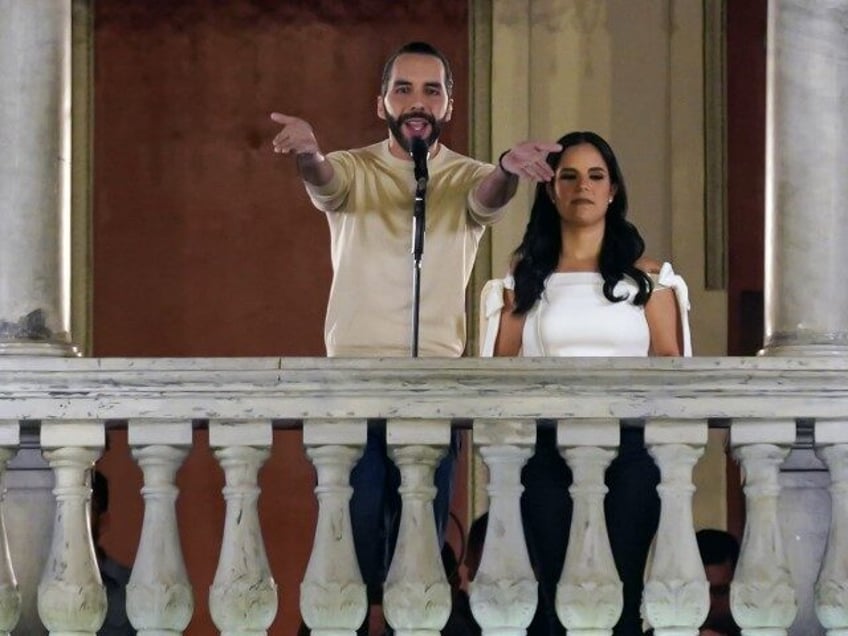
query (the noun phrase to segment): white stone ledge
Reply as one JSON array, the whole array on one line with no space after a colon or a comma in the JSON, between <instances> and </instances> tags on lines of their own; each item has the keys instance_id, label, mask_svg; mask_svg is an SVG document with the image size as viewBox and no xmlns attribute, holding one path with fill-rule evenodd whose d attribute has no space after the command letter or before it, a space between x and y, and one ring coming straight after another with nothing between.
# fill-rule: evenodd
<instances>
[{"instance_id":1,"label":"white stone ledge","mask_svg":"<svg viewBox=\"0 0 848 636\"><path fill-rule=\"evenodd\" d=\"M102 422L87 420L55 420L42 423L40 431L40 445L44 449L71 447L94 448L98 449L105 448L105 428Z\"/></svg>"},{"instance_id":2,"label":"white stone ledge","mask_svg":"<svg viewBox=\"0 0 848 636\"><path fill-rule=\"evenodd\" d=\"M173 420L149 420L142 419L128 421L128 442L130 446L166 445L177 446L191 446L193 442L192 425L191 421Z\"/></svg>"},{"instance_id":3,"label":"white stone ledge","mask_svg":"<svg viewBox=\"0 0 848 636\"><path fill-rule=\"evenodd\" d=\"M17 447L20 443L20 426L18 420L0 420L0 447Z\"/></svg>"},{"instance_id":4,"label":"white stone ledge","mask_svg":"<svg viewBox=\"0 0 848 636\"><path fill-rule=\"evenodd\" d=\"M536 424L535 419L503 419L479 418L473 422L473 441L476 446L492 445L534 446L536 441Z\"/></svg>"},{"instance_id":5,"label":"white stone ledge","mask_svg":"<svg viewBox=\"0 0 848 636\"><path fill-rule=\"evenodd\" d=\"M557 421L557 443L559 447L597 446L597 447L618 448L620 441L620 430L619 421L615 418L589 418L577 420L571 419Z\"/></svg>"},{"instance_id":6,"label":"white stone ledge","mask_svg":"<svg viewBox=\"0 0 848 636\"><path fill-rule=\"evenodd\" d=\"M645 445L684 444L698 446L706 445L708 438L708 429L707 422L702 420L658 420L645 422Z\"/></svg>"},{"instance_id":7,"label":"white stone ledge","mask_svg":"<svg viewBox=\"0 0 848 636\"><path fill-rule=\"evenodd\" d=\"M621 358L385 359L297 358L59 359L0 358L0 419L23 420L70 419L217 419L240 420L323 418L477 419L482 418L673 418L677 419L802 417L807 418L844 418L848 412L848 358Z\"/></svg>"},{"instance_id":8,"label":"white stone ledge","mask_svg":"<svg viewBox=\"0 0 848 636\"><path fill-rule=\"evenodd\" d=\"M784 417L759 420L738 419L731 424L730 435L730 443L732 447L765 443L772 444L790 446L796 441L796 421Z\"/></svg>"},{"instance_id":9,"label":"white stone ledge","mask_svg":"<svg viewBox=\"0 0 848 636\"><path fill-rule=\"evenodd\" d=\"M273 432L271 422L264 420L250 420L246 421L214 421L209 423L209 445L214 448L220 447L243 446L270 447L273 442Z\"/></svg>"},{"instance_id":10,"label":"white stone ledge","mask_svg":"<svg viewBox=\"0 0 848 636\"><path fill-rule=\"evenodd\" d=\"M303 445L308 446L331 445L341 445L364 446L367 441L367 421L363 419L313 419L303 422Z\"/></svg>"}]
</instances>

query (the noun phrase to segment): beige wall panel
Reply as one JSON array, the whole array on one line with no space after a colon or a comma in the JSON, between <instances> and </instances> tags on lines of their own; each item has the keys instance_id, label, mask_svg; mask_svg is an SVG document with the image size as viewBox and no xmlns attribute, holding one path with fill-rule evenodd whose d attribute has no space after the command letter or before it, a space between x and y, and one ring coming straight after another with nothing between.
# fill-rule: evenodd
<instances>
[{"instance_id":1,"label":"beige wall panel","mask_svg":"<svg viewBox=\"0 0 848 636\"><path fill-rule=\"evenodd\" d=\"M532 89L530 83L530 59L531 51L528 44L531 39L530 12L531 0L494 0L492 16L492 79L491 104L492 158L495 162L501 153L519 141L530 138L530 108ZM510 202L506 218L492 229L491 271L495 277L503 276L507 270L511 253L516 247L522 236L532 198L532 188L522 183L517 196Z\"/></svg>"},{"instance_id":2,"label":"beige wall panel","mask_svg":"<svg viewBox=\"0 0 848 636\"><path fill-rule=\"evenodd\" d=\"M532 86L531 119L531 133L543 139L556 139L566 132L577 129L594 129L604 134L609 130L612 117L612 104L610 98L612 75L611 40L607 25L607 4L603 2L564 0L542 0L533 3L531 42L531 80Z\"/></svg>"},{"instance_id":3,"label":"beige wall panel","mask_svg":"<svg viewBox=\"0 0 848 636\"><path fill-rule=\"evenodd\" d=\"M609 139L622 163L630 198L630 216L645 238L648 255L659 260L670 260L689 285L692 309L690 317L696 355L723 355L726 351L727 293L705 290L704 209L704 179L703 2L692 0L492 0L493 42L491 108L492 153L494 157L521 138L553 139L573 129L594 130ZM720 432L711 434L710 448L698 468L695 516L699 526L722 526L726 523L724 459ZM496 276L507 268L511 252L521 239L532 199L532 189L525 186L513 202L510 214L492 230L491 272ZM477 487L474 509L478 512L485 507L485 497Z\"/></svg>"},{"instance_id":4,"label":"beige wall panel","mask_svg":"<svg viewBox=\"0 0 848 636\"><path fill-rule=\"evenodd\" d=\"M671 121L670 173L672 190L671 255L676 269L685 275L689 286L692 309L690 320L693 336L693 348L696 355L726 355L727 331L727 295L724 290L710 291L706 289L704 204L705 172L703 52L704 45L702 4L685 0L674 0L672 13L673 27L671 41L672 61L670 69Z\"/></svg>"}]
</instances>

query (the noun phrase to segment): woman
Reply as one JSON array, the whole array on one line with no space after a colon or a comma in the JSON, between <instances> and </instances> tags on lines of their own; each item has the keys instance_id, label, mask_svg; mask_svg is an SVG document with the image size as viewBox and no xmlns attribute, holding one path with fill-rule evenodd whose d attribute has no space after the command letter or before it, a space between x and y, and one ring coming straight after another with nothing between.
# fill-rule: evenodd
<instances>
[{"instance_id":1,"label":"woman","mask_svg":"<svg viewBox=\"0 0 848 636\"><path fill-rule=\"evenodd\" d=\"M488 320L482 355L513 356L668 356L691 355L686 314L688 303L685 285L669 266L644 257L644 243L637 229L626 220L627 192L617 159L605 140L593 132L572 132L558 140L563 149L547 157L555 176L551 182L539 184L524 237L515 254L511 275L502 281L493 281L484 292L485 313ZM639 611L645 562L659 518L658 471L644 447L642 428L624 428L618 455L607 471L606 519L613 553L623 585L624 609L614 632L617 636L642 634ZM571 516L571 502L567 494L572 475L556 448L555 429L549 422L540 422L536 452L523 471L522 512L528 546L540 586L539 607L528 634L564 634L555 612L555 592L562 570Z\"/></svg>"}]
</instances>

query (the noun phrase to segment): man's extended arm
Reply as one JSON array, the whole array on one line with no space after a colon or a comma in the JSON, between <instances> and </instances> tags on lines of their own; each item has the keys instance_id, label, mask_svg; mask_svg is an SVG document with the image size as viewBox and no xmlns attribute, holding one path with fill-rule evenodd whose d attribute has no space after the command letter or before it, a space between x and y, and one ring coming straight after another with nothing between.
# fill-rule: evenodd
<instances>
[{"instance_id":1,"label":"man's extended arm","mask_svg":"<svg viewBox=\"0 0 848 636\"><path fill-rule=\"evenodd\" d=\"M474 193L475 200L484 207L490 209L499 208L509 202L516 192L520 176L536 182L547 182L553 178L553 172L546 160L548 153L561 150L561 145L553 143L527 141L516 145L500 157L497 167L479 183Z\"/></svg>"},{"instance_id":2,"label":"man's extended arm","mask_svg":"<svg viewBox=\"0 0 848 636\"><path fill-rule=\"evenodd\" d=\"M332 165L326 158L319 147L311 125L305 120L280 113L271 113L271 119L284 127L275 137L273 143L275 152L285 154L295 152L299 174L304 181L315 186L323 186L330 182L334 175L334 170Z\"/></svg>"}]
</instances>

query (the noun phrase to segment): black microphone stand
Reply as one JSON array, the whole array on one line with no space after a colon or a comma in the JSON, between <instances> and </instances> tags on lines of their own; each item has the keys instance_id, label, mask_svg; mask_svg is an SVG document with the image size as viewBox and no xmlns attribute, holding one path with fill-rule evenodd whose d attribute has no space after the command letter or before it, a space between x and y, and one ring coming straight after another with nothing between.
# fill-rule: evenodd
<instances>
[{"instance_id":1,"label":"black microphone stand","mask_svg":"<svg viewBox=\"0 0 848 636\"><path fill-rule=\"evenodd\" d=\"M413 262L412 277L413 288L412 309L412 357L418 357L419 341L420 291L421 266L424 247L425 217L425 201L427 185L429 176L426 163L427 147L423 140L416 138L413 142L413 154L414 160L416 152L421 153L423 145L423 162L419 153L419 159L415 161L415 173L416 187L414 203L412 249ZM418 149L415 144L420 144Z\"/></svg>"}]
</instances>

